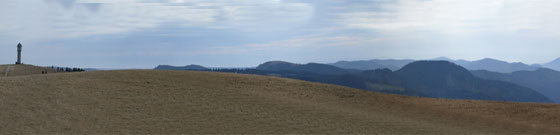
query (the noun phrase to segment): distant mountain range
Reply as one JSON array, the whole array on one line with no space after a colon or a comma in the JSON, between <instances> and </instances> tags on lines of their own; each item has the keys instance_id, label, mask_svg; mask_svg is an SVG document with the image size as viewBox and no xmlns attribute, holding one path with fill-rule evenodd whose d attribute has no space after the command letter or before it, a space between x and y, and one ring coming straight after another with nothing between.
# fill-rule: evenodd
<instances>
[{"instance_id":1,"label":"distant mountain range","mask_svg":"<svg viewBox=\"0 0 560 135\"><path fill-rule=\"evenodd\" d=\"M415 96L458 99L474 99L504 101L531 102L552 102L549 98L532 89L509 82L496 80L490 80L482 79L473 75L470 71L456 64L446 61L416 61L405 65L400 69L394 72L388 69L367 70L363 71L356 69L345 69L330 65L314 63L304 64L297 64L279 61L272 61L264 63L253 69L218 69L198 68L192 69L181 67L158 66L156 69L178 70L197 70L204 69L208 71L241 73L248 74L269 75L325 83L340 85L367 90L381 92ZM381 60L382 65L392 65L397 66L409 60Z\"/></svg>"},{"instance_id":2,"label":"distant mountain range","mask_svg":"<svg viewBox=\"0 0 560 135\"><path fill-rule=\"evenodd\" d=\"M544 68L540 68L535 71L518 71L511 73L500 73L483 70L471 71L476 76L484 79L493 80L497 80L509 82L518 84L532 89L543 94L559 104L560 102L560 72L553 70Z\"/></svg>"},{"instance_id":3,"label":"distant mountain range","mask_svg":"<svg viewBox=\"0 0 560 135\"><path fill-rule=\"evenodd\" d=\"M162 65L160 65L155 68L157 70L208 70L208 68L204 67L205 66L195 65L179 66Z\"/></svg>"},{"instance_id":4,"label":"distant mountain range","mask_svg":"<svg viewBox=\"0 0 560 135\"><path fill-rule=\"evenodd\" d=\"M345 69L344 69L337 67L324 64L315 63L303 64L296 64L287 62L279 61L271 61L258 65L260 66L256 67L257 70L274 71L289 71L308 72L329 75L338 75L354 73L359 72L359 70Z\"/></svg>"},{"instance_id":5,"label":"distant mountain range","mask_svg":"<svg viewBox=\"0 0 560 135\"><path fill-rule=\"evenodd\" d=\"M556 59L550 62L543 64L543 66L549 68L553 69L557 71L560 71L560 58Z\"/></svg>"},{"instance_id":6,"label":"distant mountain range","mask_svg":"<svg viewBox=\"0 0 560 135\"><path fill-rule=\"evenodd\" d=\"M479 60L475 61L455 60L448 60L451 62L455 63L464 67L470 70L486 70L496 72L505 73L509 73L517 71L533 71L541 67L537 66L533 66L522 63L516 62L518 63L510 63L503 61L498 60L489 58Z\"/></svg>"},{"instance_id":7,"label":"distant mountain range","mask_svg":"<svg viewBox=\"0 0 560 135\"><path fill-rule=\"evenodd\" d=\"M381 69L385 68L390 69L394 71L399 69L408 64L412 62L414 62L414 60L407 59L403 60L388 59L384 60L377 59L373 59L373 60L350 61L339 61L335 63L330 63L329 65L337 66L338 67L347 69L368 70Z\"/></svg>"},{"instance_id":8,"label":"distant mountain range","mask_svg":"<svg viewBox=\"0 0 560 135\"><path fill-rule=\"evenodd\" d=\"M534 71L540 68L544 67L554 69L560 71L560 58L548 63L541 65L537 64L531 65L524 64L519 62L511 63L504 61L488 58L483 59L474 61L460 60L456 60L450 59L446 57L439 57L431 60L442 60L452 62L461 66L469 70L485 70L494 72L505 73L509 73L517 71ZM372 60L348 61L341 61L334 63L328 63L331 65L346 69L369 70L387 68L395 71L401 68L405 65L415 61L409 59L401 60L396 60L392 59L384 60L374 59Z\"/></svg>"},{"instance_id":9,"label":"distant mountain range","mask_svg":"<svg viewBox=\"0 0 560 135\"><path fill-rule=\"evenodd\" d=\"M408 89L414 90L427 95L430 97L438 97L460 99L481 99L488 100L509 101L532 102L551 102L551 100L539 93L529 88L517 85L512 83L501 81L485 80L474 76L466 69L456 64L445 61L418 61L407 65L401 69L395 72L403 81L403 86Z\"/></svg>"}]
</instances>

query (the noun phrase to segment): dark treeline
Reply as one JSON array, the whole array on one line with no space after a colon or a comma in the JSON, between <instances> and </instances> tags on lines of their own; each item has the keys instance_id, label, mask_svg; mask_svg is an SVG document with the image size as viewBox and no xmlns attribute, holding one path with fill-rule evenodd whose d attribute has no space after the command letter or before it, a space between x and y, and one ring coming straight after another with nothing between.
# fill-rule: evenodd
<instances>
[{"instance_id":1,"label":"dark treeline","mask_svg":"<svg viewBox=\"0 0 560 135\"><path fill-rule=\"evenodd\" d=\"M81 72L85 71L84 69L75 67L61 67L51 66L48 68L56 69L57 71L70 72Z\"/></svg>"}]
</instances>

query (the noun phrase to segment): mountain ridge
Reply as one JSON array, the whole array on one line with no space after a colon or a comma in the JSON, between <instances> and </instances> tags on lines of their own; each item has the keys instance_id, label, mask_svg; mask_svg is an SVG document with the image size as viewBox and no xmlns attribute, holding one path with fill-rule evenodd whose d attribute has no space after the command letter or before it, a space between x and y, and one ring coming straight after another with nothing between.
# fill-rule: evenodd
<instances>
[{"instance_id":1,"label":"mountain ridge","mask_svg":"<svg viewBox=\"0 0 560 135\"><path fill-rule=\"evenodd\" d=\"M157 70L206 70L210 69L200 65L191 64L192 65L180 66L163 65L159 65L153 69Z\"/></svg>"},{"instance_id":2,"label":"mountain ridge","mask_svg":"<svg viewBox=\"0 0 560 135\"><path fill-rule=\"evenodd\" d=\"M438 57L428 60L442 60L451 62L457 64L470 70L486 70L496 72L504 73L508 73L518 71L533 71L541 67L541 65L537 64L530 65L519 62L508 62L495 59L491 58L485 58L478 60L473 61L461 60L463 59L455 60L451 59L447 57ZM392 59L382 60L374 59L372 60L368 60L346 61L341 61L334 63L329 64L342 68L349 69L370 70L377 69L388 68L395 71L405 66L405 65L415 61L410 59L398 60ZM379 64L380 60L384 62L384 64ZM558 65L560 69L560 60Z\"/></svg>"},{"instance_id":3,"label":"mountain ridge","mask_svg":"<svg viewBox=\"0 0 560 135\"><path fill-rule=\"evenodd\" d=\"M547 63L543 64L543 66L549 68L553 69L557 71L560 71L560 57L556 59Z\"/></svg>"},{"instance_id":4,"label":"mountain ridge","mask_svg":"<svg viewBox=\"0 0 560 135\"><path fill-rule=\"evenodd\" d=\"M353 73L358 71L354 70L344 69L338 67L325 64L314 63L302 64L298 64L282 61L270 61L259 65L255 68L258 70L277 71L282 71L286 70L289 71L308 72L321 74L334 75L339 75Z\"/></svg>"},{"instance_id":5,"label":"mountain ridge","mask_svg":"<svg viewBox=\"0 0 560 135\"><path fill-rule=\"evenodd\" d=\"M215 69L206 71L227 72L249 74L268 75L317 82L340 85L371 91L381 92L414 96L457 99L495 100L500 101L533 102L553 102L549 98L530 88L511 82L503 80L486 80L474 75L467 69L457 64L444 60L439 61L416 61L408 64L396 71L385 69L368 70L364 71L352 69L344 69L331 65L315 63L302 64L298 64L282 61L271 61L263 63L253 69ZM484 59L483 62L488 61L492 62L497 60L491 59Z\"/></svg>"},{"instance_id":6,"label":"mountain ridge","mask_svg":"<svg viewBox=\"0 0 560 135\"><path fill-rule=\"evenodd\" d=\"M323 69L331 69L343 70L332 66L323 64L319 64L320 66L307 66L312 64L296 64L285 62L271 61L260 65L255 70L224 70L224 72L229 72L264 75L271 75L302 80L340 85L367 90L390 93L417 96L441 98L462 99L494 100L501 101L534 102L552 102L551 100L539 93L531 89L511 83L500 81L484 80L474 76L470 71L456 64L446 61L417 61L409 64L399 70L394 72L388 69L369 70L358 72L348 71L344 72L332 71L328 71ZM321 69L313 69L316 67L323 68Z\"/></svg>"},{"instance_id":7,"label":"mountain ridge","mask_svg":"<svg viewBox=\"0 0 560 135\"><path fill-rule=\"evenodd\" d=\"M416 61L406 66L395 72L397 74L404 80L404 87L413 89L430 96L430 97L472 99L495 100L529 102L553 102L543 95L531 89L511 83L499 81L487 81L474 76L470 71L456 64L446 61Z\"/></svg>"},{"instance_id":8,"label":"mountain ridge","mask_svg":"<svg viewBox=\"0 0 560 135\"><path fill-rule=\"evenodd\" d=\"M495 72L508 73L514 72L517 71L533 71L539 68L537 67L532 66L519 62L514 62L512 63L495 59L489 58L485 58L480 60L468 62L463 64L458 64L470 70L486 70Z\"/></svg>"},{"instance_id":9,"label":"mountain ridge","mask_svg":"<svg viewBox=\"0 0 560 135\"><path fill-rule=\"evenodd\" d=\"M534 90L539 92L553 100L558 103L560 103L560 72L551 69L545 68L540 68L534 71L519 71L511 73L500 73L483 70L471 71L474 75L481 78L491 80L497 80L509 82L521 85L527 87L531 88Z\"/></svg>"}]
</instances>

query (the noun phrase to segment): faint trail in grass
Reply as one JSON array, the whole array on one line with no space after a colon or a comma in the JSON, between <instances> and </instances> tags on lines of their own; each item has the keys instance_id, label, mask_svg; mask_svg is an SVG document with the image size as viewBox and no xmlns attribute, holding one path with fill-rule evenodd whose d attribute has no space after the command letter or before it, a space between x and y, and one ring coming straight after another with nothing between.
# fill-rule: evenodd
<instances>
[{"instance_id":1,"label":"faint trail in grass","mask_svg":"<svg viewBox=\"0 0 560 135\"><path fill-rule=\"evenodd\" d=\"M5 75L3 76L7 77L8 76L8 72L12 66L8 66L5 71Z\"/></svg>"}]
</instances>

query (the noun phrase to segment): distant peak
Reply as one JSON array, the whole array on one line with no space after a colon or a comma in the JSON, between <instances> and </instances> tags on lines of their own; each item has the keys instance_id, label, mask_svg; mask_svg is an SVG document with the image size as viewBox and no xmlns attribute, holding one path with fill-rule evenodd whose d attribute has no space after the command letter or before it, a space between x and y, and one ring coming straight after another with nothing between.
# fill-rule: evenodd
<instances>
[{"instance_id":1,"label":"distant peak","mask_svg":"<svg viewBox=\"0 0 560 135\"><path fill-rule=\"evenodd\" d=\"M551 62L560 62L560 57L558 58L557 58Z\"/></svg>"},{"instance_id":2,"label":"distant peak","mask_svg":"<svg viewBox=\"0 0 560 135\"><path fill-rule=\"evenodd\" d=\"M423 78L429 76L433 78L430 79L435 79L434 76L438 79L443 79L447 77L450 75L454 77L460 78L465 77L470 77L473 75L468 70L460 66L448 61L416 61L414 62L409 64L395 72L398 74L405 75L413 75L417 78Z\"/></svg>"},{"instance_id":3,"label":"distant peak","mask_svg":"<svg viewBox=\"0 0 560 135\"><path fill-rule=\"evenodd\" d=\"M478 61L501 61L496 59L491 58L484 58Z\"/></svg>"},{"instance_id":4,"label":"distant peak","mask_svg":"<svg viewBox=\"0 0 560 135\"><path fill-rule=\"evenodd\" d=\"M433 63L442 64L454 64L452 63L447 61L439 60L419 60L421 61L416 61L409 64L409 65L416 64L435 64Z\"/></svg>"},{"instance_id":5,"label":"distant peak","mask_svg":"<svg viewBox=\"0 0 560 135\"><path fill-rule=\"evenodd\" d=\"M350 62L352 61L343 60L335 62L336 63L343 63Z\"/></svg>"},{"instance_id":6,"label":"distant peak","mask_svg":"<svg viewBox=\"0 0 560 135\"><path fill-rule=\"evenodd\" d=\"M257 69L261 69L274 70L288 69L298 65L300 64L289 63L291 62L279 61L269 61L267 62L266 62L257 66Z\"/></svg>"},{"instance_id":7,"label":"distant peak","mask_svg":"<svg viewBox=\"0 0 560 135\"><path fill-rule=\"evenodd\" d=\"M186 67L191 66L197 66L204 67L202 65L192 64L188 65L186 65Z\"/></svg>"},{"instance_id":8,"label":"distant peak","mask_svg":"<svg viewBox=\"0 0 560 135\"><path fill-rule=\"evenodd\" d=\"M297 65L299 65L294 63L283 61L269 61L262 64L264 65L268 65L283 64Z\"/></svg>"},{"instance_id":9,"label":"distant peak","mask_svg":"<svg viewBox=\"0 0 560 135\"><path fill-rule=\"evenodd\" d=\"M450 59L450 58L443 56L435 58L436 59Z\"/></svg>"},{"instance_id":10,"label":"distant peak","mask_svg":"<svg viewBox=\"0 0 560 135\"><path fill-rule=\"evenodd\" d=\"M444 67L459 68L463 68L453 63L448 61L438 60L423 60L421 61L416 61L406 65L406 66L401 69L401 70L406 69L412 69L414 70L424 68L440 68Z\"/></svg>"},{"instance_id":11,"label":"distant peak","mask_svg":"<svg viewBox=\"0 0 560 135\"><path fill-rule=\"evenodd\" d=\"M551 66L556 65L556 66L560 64L560 57L558 58L557 58L549 62L544 64L544 66Z\"/></svg>"},{"instance_id":12,"label":"distant peak","mask_svg":"<svg viewBox=\"0 0 560 135\"><path fill-rule=\"evenodd\" d=\"M481 59L473 62L484 62L499 63L509 63L509 62L496 59L490 58L483 58L485 59Z\"/></svg>"},{"instance_id":13,"label":"distant peak","mask_svg":"<svg viewBox=\"0 0 560 135\"><path fill-rule=\"evenodd\" d=\"M454 60L447 57L441 56L443 57L438 57L431 60L439 60L450 61L454 61Z\"/></svg>"}]
</instances>

